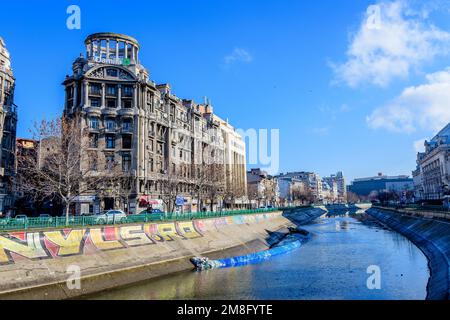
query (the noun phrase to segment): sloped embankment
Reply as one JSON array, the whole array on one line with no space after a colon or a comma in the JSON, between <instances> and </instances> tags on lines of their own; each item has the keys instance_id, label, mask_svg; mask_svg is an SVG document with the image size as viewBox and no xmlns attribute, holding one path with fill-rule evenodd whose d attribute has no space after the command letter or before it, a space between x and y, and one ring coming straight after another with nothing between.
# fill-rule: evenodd
<instances>
[{"instance_id":1,"label":"sloped embankment","mask_svg":"<svg viewBox=\"0 0 450 320\"><path fill-rule=\"evenodd\" d=\"M449 300L450 286L450 272L449 268L450 246L450 224L444 221L414 217L391 210L386 209L372 208L367 211L367 213L392 229L406 237L422 250L428 259L431 276L430 277L427 290L427 300Z\"/></svg>"},{"instance_id":2,"label":"sloped embankment","mask_svg":"<svg viewBox=\"0 0 450 320\"><path fill-rule=\"evenodd\" d=\"M36 298L57 299L72 298L192 268L189 259L194 256L206 256L213 259L240 254L246 254L268 249L288 232L287 227L294 225L292 216L301 221L306 221L323 214L323 209L307 208L294 212L284 213L276 212L180 222L156 223L69 229L16 232L0 234L0 299L32 299ZM81 288L69 288L67 281L77 276L77 270L81 278Z\"/></svg>"}]
</instances>

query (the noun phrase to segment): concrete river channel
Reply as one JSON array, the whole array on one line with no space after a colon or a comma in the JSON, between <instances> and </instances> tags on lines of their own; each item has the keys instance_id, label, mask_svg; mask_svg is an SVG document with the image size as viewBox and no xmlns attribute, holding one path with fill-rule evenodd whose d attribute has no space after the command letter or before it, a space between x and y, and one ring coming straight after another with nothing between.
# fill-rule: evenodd
<instances>
[{"instance_id":1,"label":"concrete river channel","mask_svg":"<svg viewBox=\"0 0 450 320\"><path fill-rule=\"evenodd\" d=\"M425 299L427 295L427 285L430 275L426 257L414 244L401 235L386 228L363 212L356 213L342 212L327 214L301 227L311 233L311 239L300 248L288 253L261 263L235 268L211 270L202 272L187 271L92 295L87 299L138 299L142 300L159 299L304 299L331 299L336 300L345 299L384 300ZM379 287L373 288L370 284L374 272L378 272Z\"/></svg>"}]
</instances>

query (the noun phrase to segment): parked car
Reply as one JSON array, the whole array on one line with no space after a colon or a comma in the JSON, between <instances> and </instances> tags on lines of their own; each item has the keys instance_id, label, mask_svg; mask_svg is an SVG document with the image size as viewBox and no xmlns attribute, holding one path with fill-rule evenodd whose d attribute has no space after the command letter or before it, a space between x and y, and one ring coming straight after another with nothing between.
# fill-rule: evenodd
<instances>
[{"instance_id":1,"label":"parked car","mask_svg":"<svg viewBox=\"0 0 450 320\"><path fill-rule=\"evenodd\" d=\"M143 211L139 214L163 214L164 212L162 210L158 209L148 209Z\"/></svg>"},{"instance_id":2,"label":"parked car","mask_svg":"<svg viewBox=\"0 0 450 320\"><path fill-rule=\"evenodd\" d=\"M127 221L127 217L126 213L121 210L107 210L109 211L104 211L98 215L96 217L96 223L99 224L105 224L122 223L126 223Z\"/></svg>"},{"instance_id":3,"label":"parked car","mask_svg":"<svg viewBox=\"0 0 450 320\"><path fill-rule=\"evenodd\" d=\"M52 220L52 216L48 214L40 214L38 218L40 221L45 222L51 222Z\"/></svg>"},{"instance_id":4,"label":"parked car","mask_svg":"<svg viewBox=\"0 0 450 320\"><path fill-rule=\"evenodd\" d=\"M16 223L26 223L28 221L28 217L26 215L20 214L18 215L16 215L14 219Z\"/></svg>"}]
</instances>

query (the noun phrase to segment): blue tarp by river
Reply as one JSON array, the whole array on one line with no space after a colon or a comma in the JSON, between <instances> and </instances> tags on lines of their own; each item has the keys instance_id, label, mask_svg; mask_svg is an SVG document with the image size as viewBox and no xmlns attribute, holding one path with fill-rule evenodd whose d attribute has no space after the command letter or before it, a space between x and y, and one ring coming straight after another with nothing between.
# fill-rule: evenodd
<instances>
[{"instance_id":1,"label":"blue tarp by river","mask_svg":"<svg viewBox=\"0 0 450 320\"><path fill-rule=\"evenodd\" d=\"M191 261L199 271L213 269L236 267L252 264L259 263L269 259L273 257L288 253L302 246L302 240L300 240L296 237L288 236L289 239L284 240L274 247L268 250L254 253L246 255L227 258L215 260L210 260L206 258L195 258L191 259Z\"/></svg>"}]
</instances>

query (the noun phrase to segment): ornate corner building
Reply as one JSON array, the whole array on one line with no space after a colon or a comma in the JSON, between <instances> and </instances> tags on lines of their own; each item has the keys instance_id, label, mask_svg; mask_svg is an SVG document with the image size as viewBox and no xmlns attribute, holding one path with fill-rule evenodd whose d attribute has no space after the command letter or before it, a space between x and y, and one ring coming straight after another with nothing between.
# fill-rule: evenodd
<instances>
[{"instance_id":1,"label":"ornate corner building","mask_svg":"<svg viewBox=\"0 0 450 320\"><path fill-rule=\"evenodd\" d=\"M449 124L444 128L434 137L429 141L424 142L425 152L419 152L417 155L417 166L413 173L415 196L417 200L432 200L439 201L450 195L450 124Z\"/></svg>"},{"instance_id":2,"label":"ornate corner building","mask_svg":"<svg viewBox=\"0 0 450 320\"><path fill-rule=\"evenodd\" d=\"M148 70L140 63L139 56L140 46L136 39L129 36L112 33L95 33L85 39L86 56L80 56L73 64L73 75L67 76L63 84L66 90L65 115L81 115L81 127L89 132L89 152L94 153L101 163L116 163L122 172L132 178L133 190L127 197L131 200L125 205L119 198L99 195L96 191L78 198L77 213L95 212L113 208L120 208L133 212L138 212L148 203L162 206L161 199L165 191L162 184L174 173L179 181L176 192L178 197L184 199L183 211L195 211L201 209L193 191L193 186L197 172L208 158L221 165L224 171L221 175L227 188L232 186L246 190L245 143L232 127L213 113L213 107L207 100L202 104L197 104L193 100L181 99L174 95L169 84L157 84L150 79ZM84 170L93 169L101 174L106 170L105 166L90 168L91 164L84 164Z\"/></svg>"},{"instance_id":3,"label":"ornate corner building","mask_svg":"<svg viewBox=\"0 0 450 320\"><path fill-rule=\"evenodd\" d=\"M4 214L13 207L13 178L15 170L15 146L17 118L17 111L14 102L14 96L15 80L11 66L10 55L6 48L4 40L0 36L0 139L1 143L0 156L0 214Z\"/></svg>"}]
</instances>

